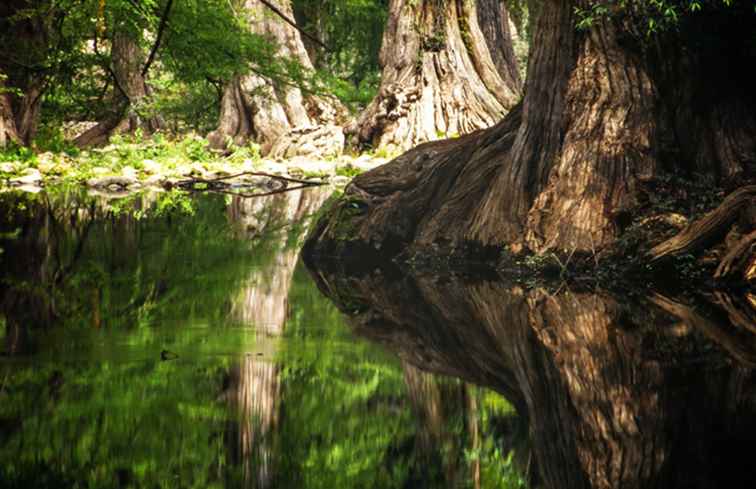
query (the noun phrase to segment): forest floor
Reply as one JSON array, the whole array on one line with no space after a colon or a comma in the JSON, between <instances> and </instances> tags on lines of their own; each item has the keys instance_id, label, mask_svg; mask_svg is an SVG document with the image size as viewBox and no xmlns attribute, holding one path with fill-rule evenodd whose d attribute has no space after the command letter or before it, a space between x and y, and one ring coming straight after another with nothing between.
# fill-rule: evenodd
<instances>
[{"instance_id":1,"label":"forest floor","mask_svg":"<svg viewBox=\"0 0 756 489\"><path fill-rule=\"evenodd\" d=\"M192 182L197 185L216 182L233 187L250 187L264 185L265 179L276 178L344 186L356 175L388 162L387 156L367 153L326 158L297 157L286 160L276 160L261 158L255 146L233 148L225 154L213 153L203 138L187 137L179 140L155 138L150 140L118 139L108 146L81 151L68 148L55 151L36 152L20 150L0 152L0 190L16 189L37 193L46 187L65 185L88 187L91 191L116 196L147 189L162 190Z\"/></svg>"}]
</instances>

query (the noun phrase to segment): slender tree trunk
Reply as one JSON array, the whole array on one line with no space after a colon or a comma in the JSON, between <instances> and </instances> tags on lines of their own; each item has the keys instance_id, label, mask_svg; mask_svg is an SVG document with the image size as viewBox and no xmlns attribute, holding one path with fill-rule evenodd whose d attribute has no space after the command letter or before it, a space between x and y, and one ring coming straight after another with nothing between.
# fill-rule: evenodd
<instances>
[{"instance_id":1,"label":"slender tree trunk","mask_svg":"<svg viewBox=\"0 0 756 489\"><path fill-rule=\"evenodd\" d=\"M4 82L4 75L0 71L0 148L5 148L8 142L12 142L16 144L22 144L21 138L16 127L15 118L13 114L13 106L11 94L7 92L7 89Z\"/></svg>"},{"instance_id":2,"label":"slender tree trunk","mask_svg":"<svg viewBox=\"0 0 756 489\"><path fill-rule=\"evenodd\" d=\"M312 145L302 150L307 153L339 153L343 146L343 134L334 125L340 117L342 109L337 102L303 92L298 87L272 81L257 74L238 76L226 85L221 102L221 110L218 128L208 136L211 146L224 149L230 141L237 145L243 145L250 141L259 142L263 154L273 153L277 156L293 156L297 149L294 144L281 140L283 135L293 138L310 139L298 143ZM258 0L245 0L244 9L250 20L250 29L255 33L262 35L277 45L279 56L295 60L306 70L313 69L299 32ZM294 20L290 0L273 0L273 4L290 20Z\"/></svg>"},{"instance_id":3,"label":"slender tree trunk","mask_svg":"<svg viewBox=\"0 0 756 489\"><path fill-rule=\"evenodd\" d=\"M756 61L745 47L756 13L742 6L715 10L716 23L709 14L682 19L679 31L662 34L658 43L644 42L645 32L635 32L635 20L626 16L598 18L589 31L577 31L575 7L586 7L581 1L551 0L542 3L535 28L524 101L495 127L455 140L430 143L417 147L391 163L354 179L343 199L323 221L313 239L334 243L334 230L349 228L349 237L380 248L401 251L437 245L458 246L471 242L487 245L509 244L516 250L524 246L539 253L552 249L593 251L615 239L620 230L615 218L640 202L642 185L665 172L706 175L723 184L742 184L753 178L756 159L756 98L749 87L756 86L756 77L744 68ZM697 45L702 31L718 41L713 47ZM347 210L357 202L360 213ZM720 54L725 47L729 55L725 61Z\"/></svg>"},{"instance_id":4,"label":"slender tree trunk","mask_svg":"<svg viewBox=\"0 0 756 489\"><path fill-rule=\"evenodd\" d=\"M39 119L42 99L46 86L46 78L44 68L44 58L48 45L48 24L51 19L38 16L26 17L18 14L31 7L27 0L10 0L0 5L0 146L9 141L28 146L36 135ZM49 18L55 18L51 13Z\"/></svg>"},{"instance_id":5,"label":"slender tree trunk","mask_svg":"<svg viewBox=\"0 0 756 489\"><path fill-rule=\"evenodd\" d=\"M405 150L422 142L467 133L490 126L502 117L518 101L520 90L519 76L509 68L515 64L511 40L505 29L507 14L502 2L488 1L390 0L388 20L381 47L380 60L383 70L379 94L347 131L355 135L359 144ZM486 19L481 27L478 18Z\"/></svg>"}]
</instances>

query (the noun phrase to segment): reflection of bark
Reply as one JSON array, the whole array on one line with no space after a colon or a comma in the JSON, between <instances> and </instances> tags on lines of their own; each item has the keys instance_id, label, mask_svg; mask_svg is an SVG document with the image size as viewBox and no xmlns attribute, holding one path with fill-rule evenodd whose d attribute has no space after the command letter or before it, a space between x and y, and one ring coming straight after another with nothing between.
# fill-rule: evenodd
<instances>
[{"instance_id":1,"label":"reflection of bark","mask_svg":"<svg viewBox=\"0 0 756 489\"><path fill-rule=\"evenodd\" d=\"M419 420L421 428L420 439L421 450L427 453L442 440L444 428L443 410L440 386L436 377L419 369L410 363L402 362L402 368L409 397L415 415Z\"/></svg>"},{"instance_id":2,"label":"reflection of bark","mask_svg":"<svg viewBox=\"0 0 756 489\"><path fill-rule=\"evenodd\" d=\"M726 351L743 365L752 368L756 365L756 339L754 335L756 326L751 323L745 331L739 331L733 326L742 325L737 323L744 319L741 312L735 308L733 299L723 293L718 293L720 304L724 306L726 311L730 313L730 321L726 321L723 317L719 318L713 317L686 304L669 298L657 293L650 298L652 302L667 312L679 318L686 325L693 328L702 333L711 341Z\"/></svg>"},{"instance_id":3,"label":"reflection of bark","mask_svg":"<svg viewBox=\"0 0 756 489\"><path fill-rule=\"evenodd\" d=\"M417 368L409 363L403 362L402 367L412 409L420 427L415 448L416 452L423 461L421 466L428 467L441 466L445 481L451 486L457 486L452 483L457 481L457 448L445 425L448 414L444 412L444 408L461 408L459 399L449 399L444 397L443 387L438 378Z\"/></svg>"},{"instance_id":4,"label":"reflection of bark","mask_svg":"<svg viewBox=\"0 0 756 489\"><path fill-rule=\"evenodd\" d=\"M252 270L246 285L232 303L232 317L244 324L253 325L260 331L277 336L282 334L287 312L287 296L299 254L299 246L286 246L290 226L300 224L320 206L326 196L321 189L306 190L279 194L267 197L246 199L234 197L228 211L229 217L250 238L265 239L270 236L276 251L275 257L269 268Z\"/></svg>"},{"instance_id":5,"label":"reflection of bark","mask_svg":"<svg viewBox=\"0 0 756 489\"><path fill-rule=\"evenodd\" d=\"M240 418L230 426L231 433L230 448L234 462L241 466L244 487L269 487L272 479L272 443L271 436L277 424L278 412L277 402L279 397L280 383L276 365L268 361L261 361L250 355L246 355L238 367L233 369L231 381L234 386L233 396L230 400Z\"/></svg>"},{"instance_id":6,"label":"reflection of bark","mask_svg":"<svg viewBox=\"0 0 756 489\"><path fill-rule=\"evenodd\" d=\"M413 364L403 361L402 368L412 410L417 420L419 431L415 446L416 454L426 462L418 466L429 468L441 467L445 483L450 487L461 487L464 476L465 464L470 462L471 478L476 488L480 486L480 460L476 457L469 461L466 460L465 449L474 454L479 454L481 442L478 426L478 414L476 388L470 384L457 382L425 372ZM452 427L457 419L464 419L467 430L467 438L456 436ZM419 478L427 479L427 475Z\"/></svg>"},{"instance_id":7,"label":"reflection of bark","mask_svg":"<svg viewBox=\"0 0 756 489\"><path fill-rule=\"evenodd\" d=\"M287 298L298 256L299 246L286 246L288 225L300 223L322 203L326 195L319 189L284 193L262 198L243 199L235 197L228 209L228 218L251 239L272 239L276 255L270 265L251 272L246 284L232 301L231 316L241 324L254 326L257 332L272 336L281 336L284 331L288 306ZM280 384L278 367L268 358L261 359L248 353L232 374L233 395L231 401L239 416L238 424L232 427L234 434L232 450L241 466L245 486L270 487L273 475L272 458L272 435L277 425Z\"/></svg>"},{"instance_id":8,"label":"reflection of bark","mask_svg":"<svg viewBox=\"0 0 756 489\"><path fill-rule=\"evenodd\" d=\"M481 442L481 438L479 426L479 415L478 402L476 388L468 384L465 387L467 403L467 428L470 440L469 445L470 450L475 456L471 462L471 480L474 489L480 489L481 483L481 467L480 462Z\"/></svg>"},{"instance_id":9,"label":"reflection of bark","mask_svg":"<svg viewBox=\"0 0 756 489\"><path fill-rule=\"evenodd\" d=\"M719 487L727 477L748 471L744 438L751 436L756 425L756 391L752 369L730 365L743 355L729 356L730 348L719 339L720 349L703 339L697 324L679 325L690 318L645 304L630 305L600 293L548 293L542 290L526 290L499 282L465 283L425 277L386 278L390 273L358 278L331 275L321 271L315 276L322 290L352 315L351 323L358 333L385 344L404 360L426 370L454 375L500 390L530 421L530 432L536 463L544 486L556 488L671 487ZM720 463L725 463L729 470L720 470Z\"/></svg>"}]
</instances>

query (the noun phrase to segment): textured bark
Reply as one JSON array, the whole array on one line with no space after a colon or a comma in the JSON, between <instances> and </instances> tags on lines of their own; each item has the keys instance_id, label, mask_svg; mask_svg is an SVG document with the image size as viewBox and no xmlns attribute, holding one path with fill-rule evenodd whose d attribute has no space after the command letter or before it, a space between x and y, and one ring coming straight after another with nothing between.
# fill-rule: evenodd
<instances>
[{"instance_id":1,"label":"textured bark","mask_svg":"<svg viewBox=\"0 0 756 489\"><path fill-rule=\"evenodd\" d=\"M664 50L643 49L629 19L622 17L599 18L590 31L576 31L575 7L585 6L582 1L548 0L541 5L530 53L525 95L521 105L493 127L464 138L419 146L383 167L355 178L340 203L325 217L314 239L330 243L345 238L328 233L348 227L352 237L386 249L413 251L432 244L459 246L469 242L485 245L512 245L514 250L525 246L538 253L553 250L592 252L613 241L621 231L615 219L639 203L641 185L665 172L708 175L721 184L746 183L753 177L756 158L756 99L747 87L756 85L756 77L739 66L751 66L755 57L737 43L746 44L755 14L750 10L725 9L716 23L694 16L682 22L679 32L665 33L659 42ZM726 62L696 41L697 29L733 48ZM361 212L348 211L356 201Z\"/></svg>"},{"instance_id":2,"label":"textured bark","mask_svg":"<svg viewBox=\"0 0 756 489\"><path fill-rule=\"evenodd\" d=\"M518 92L522 89L522 85L514 49L513 42L517 34L512 32L512 27L509 14L502 0L477 0L477 17L481 32L485 40L492 60L500 77L506 86L516 88Z\"/></svg>"},{"instance_id":3,"label":"textured bark","mask_svg":"<svg viewBox=\"0 0 756 489\"><path fill-rule=\"evenodd\" d=\"M515 61L511 41L503 27L508 14L501 2L486 1L480 4L466 0L443 1L433 0L390 0L389 15L380 54L382 77L378 95L346 131L355 135L359 145L405 150L423 142L470 132L490 126L502 117L518 101L520 90L519 78L509 69ZM488 42L505 44L493 57ZM485 36L478 21L479 15L486 18ZM501 63L507 66L506 72L500 74L497 69ZM511 59L501 59L511 54Z\"/></svg>"},{"instance_id":4,"label":"textured bark","mask_svg":"<svg viewBox=\"0 0 756 489\"><path fill-rule=\"evenodd\" d=\"M143 105L148 102L151 91L142 72L144 64L144 53L135 39L127 33L118 31L113 36L111 52L112 70L115 85L112 101L113 110L94 126L75 138L74 142L78 147L83 147L102 144L107 142L111 135L118 133L131 133L140 128L146 136L158 130L165 124L159 116L145 116L141 114Z\"/></svg>"},{"instance_id":5,"label":"textured bark","mask_svg":"<svg viewBox=\"0 0 756 489\"><path fill-rule=\"evenodd\" d=\"M293 129L337 123L343 110L337 102L303 92L297 87L275 82L255 74L239 76L226 85L222 98L218 128L207 137L214 148L225 148L229 139L236 145L243 145L251 140L259 143L263 154L267 154L277 140ZM250 29L277 44L280 56L289 58L300 63L304 69L309 70L313 68L298 31L270 10L258 0L246 0L243 7L250 18ZM273 2L283 14L293 20L290 0L277 0Z\"/></svg>"},{"instance_id":6,"label":"textured bark","mask_svg":"<svg viewBox=\"0 0 756 489\"><path fill-rule=\"evenodd\" d=\"M690 317L692 308L658 295L651 300L660 302L661 309L646 301L632 305L604 294L562 292L553 294L537 289L527 291L503 281L480 282L431 276L401 276L389 271L358 277L314 270L317 285L349 315L349 323L357 333L392 349L403 361L425 370L457 376L498 390L529 420L530 439L543 488L716 488L729 479L748 481L747 449L756 411L752 364L756 347L753 335L741 335L716 318ZM702 334L712 340L697 350Z\"/></svg>"}]
</instances>

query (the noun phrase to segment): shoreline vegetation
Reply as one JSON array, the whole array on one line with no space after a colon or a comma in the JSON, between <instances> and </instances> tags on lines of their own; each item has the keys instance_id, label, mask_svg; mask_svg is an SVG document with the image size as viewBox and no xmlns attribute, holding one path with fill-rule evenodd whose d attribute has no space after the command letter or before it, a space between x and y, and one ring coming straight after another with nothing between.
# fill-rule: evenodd
<instances>
[{"instance_id":1,"label":"shoreline vegetation","mask_svg":"<svg viewBox=\"0 0 756 489\"><path fill-rule=\"evenodd\" d=\"M38 152L25 148L10 150L0 153L0 191L18 190L36 193L45 188L60 186L79 186L92 192L117 197L147 189L155 191L168 190L179 184L194 180L201 182L221 179L231 187L259 186L264 173L273 178L302 180L316 184L329 184L339 188L345 186L352 177L386 163L388 155L367 153L320 158L301 156L274 159L261 157L257 146L253 144L241 147L232 147L225 151L215 151L209 148L205 138L191 134L174 139L157 135L145 140L138 136L116 137L106 146L84 150L69 147L63 150Z\"/></svg>"}]
</instances>

